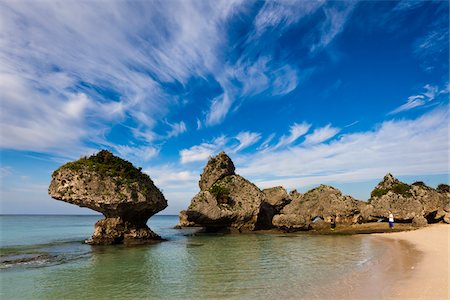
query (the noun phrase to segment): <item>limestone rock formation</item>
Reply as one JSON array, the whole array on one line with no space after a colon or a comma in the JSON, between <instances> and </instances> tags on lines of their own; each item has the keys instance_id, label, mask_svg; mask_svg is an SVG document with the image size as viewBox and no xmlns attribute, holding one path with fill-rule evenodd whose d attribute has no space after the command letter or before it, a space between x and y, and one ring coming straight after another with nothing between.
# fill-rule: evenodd
<instances>
[{"instance_id":1,"label":"limestone rock formation","mask_svg":"<svg viewBox=\"0 0 450 300\"><path fill-rule=\"evenodd\" d=\"M92 244L141 243L148 242L160 239L158 235L152 232L146 224L151 216L167 207L167 202L160 190L155 186L149 176L143 173L128 162L115 156L110 151L102 150L98 154L63 165L53 173L48 192L55 199L95 210L103 214L106 218L96 223L94 233L91 239L85 242Z\"/></svg>"},{"instance_id":2,"label":"limestone rock formation","mask_svg":"<svg viewBox=\"0 0 450 300\"><path fill-rule=\"evenodd\" d=\"M199 185L201 191L205 191L209 189L214 183L223 178L227 176L235 174L235 167L231 159L222 151L217 156L210 158L202 173L200 178Z\"/></svg>"},{"instance_id":3,"label":"limestone rock formation","mask_svg":"<svg viewBox=\"0 0 450 300\"><path fill-rule=\"evenodd\" d=\"M265 195L265 200L261 205L260 213L258 217L258 222L256 226L259 229L268 229L272 228L272 220L275 215L279 214L282 208L291 202L291 198L285 189L280 186L269 188L262 190Z\"/></svg>"},{"instance_id":4,"label":"limestone rock formation","mask_svg":"<svg viewBox=\"0 0 450 300\"><path fill-rule=\"evenodd\" d=\"M427 186L422 182L417 182L410 185L404 183L395 178L391 174L387 174L384 178L375 188L371 194L370 205L373 207L372 216L378 218L385 218L390 210L394 215L395 219L404 222L411 222L415 219L415 224L421 224L426 225L424 219L429 223L437 222L444 219L446 213L445 208L448 206L450 198L444 187L441 192Z\"/></svg>"},{"instance_id":5,"label":"limestone rock formation","mask_svg":"<svg viewBox=\"0 0 450 300\"><path fill-rule=\"evenodd\" d=\"M212 185L208 190L199 192L192 200L186 212L189 221L207 228L207 229L230 228L239 230L240 232L255 230L260 208L264 200L264 194L253 184L244 178L238 175L231 175L223 178Z\"/></svg>"},{"instance_id":6,"label":"limestone rock formation","mask_svg":"<svg viewBox=\"0 0 450 300\"><path fill-rule=\"evenodd\" d=\"M415 216L412 220L412 225L416 227L422 227L428 225L427 219L426 219L422 216Z\"/></svg>"},{"instance_id":7,"label":"limestone rock formation","mask_svg":"<svg viewBox=\"0 0 450 300\"><path fill-rule=\"evenodd\" d=\"M361 201L356 200L349 196L343 196L339 190L333 187L324 185L318 187L313 189L302 195L298 193L292 194L293 198L291 203L287 205L282 209L281 213L273 218L273 226L286 230L305 230L311 228L313 220L317 217L328 221L331 217L335 217L337 223L346 224L354 224L361 221L361 213L360 215L361 206L366 205Z\"/></svg>"},{"instance_id":8,"label":"limestone rock formation","mask_svg":"<svg viewBox=\"0 0 450 300\"><path fill-rule=\"evenodd\" d=\"M294 231L307 230L311 229L311 222L310 218L302 214L298 214L292 213L290 214L279 214L274 216L272 222L274 227L287 231Z\"/></svg>"},{"instance_id":9,"label":"limestone rock formation","mask_svg":"<svg viewBox=\"0 0 450 300\"><path fill-rule=\"evenodd\" d=\"M181 210L179 214L179 223L174 227L178 229L185 227L192 227L197 226L194 222L190 222L187 215L186 210Z\"/></svg>"},{"instance_id":10,"label":"limestone rock formation","mask_svg":"<svg viewBox=\"0 0 450 300\"><path fill-rule=\"evenodd\" d=\"M258 217L260 213L261 205L265 199L264 193L256 186L244 178L234 173L235 168L233 163L229 157L222 151L220 154L210 159L201 176L199 184L201 191L192 199L191 203L186 212L188 222L192 222L209 230L215 230L223 228L227 228L240 231L250 231L256 229Z\"/></svg>"},{"instance_id":11,"label":"limestone rock formation","mask_svg":"<svg viewBox=\"0 0 450 300\"><path fill-rule=\"evenodd\" d=\"M276 211L277 212L279 212L283 207L291 202L291 198L288 194L286 190L281 186L277 186L277 187L268 188L262 190L266 197L266 203L273 207Z\"/></svg>"}]
</instances>

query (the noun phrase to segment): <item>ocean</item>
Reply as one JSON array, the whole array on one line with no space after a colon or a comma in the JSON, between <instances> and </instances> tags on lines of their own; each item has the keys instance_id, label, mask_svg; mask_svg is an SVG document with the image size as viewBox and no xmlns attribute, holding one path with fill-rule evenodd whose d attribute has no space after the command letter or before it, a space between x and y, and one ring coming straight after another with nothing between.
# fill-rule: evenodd
<instances>
[{"instance_id":1,"label":"ocean","mask_svg":"<svg viewBox=\"0 0 450 300\"><path fill-rule=\"evenodd\" d=\"M128 247L122 245L114 246L92 246L82 243L93 233L94 223L103 216L12 216L4 215L0 217L1 231L1 254L0 267L1 299L220 299L268 299L332 298L336 287L349 282L375 265L387 251L386 243L368 235L348 236L327 236L304 234L262 233L236 234L230 235L197 233L198 229L173 229L178 221L177 216L153 216L149 222L150 228L167 240L157 244Z\"/></svg>"}]
</instances>

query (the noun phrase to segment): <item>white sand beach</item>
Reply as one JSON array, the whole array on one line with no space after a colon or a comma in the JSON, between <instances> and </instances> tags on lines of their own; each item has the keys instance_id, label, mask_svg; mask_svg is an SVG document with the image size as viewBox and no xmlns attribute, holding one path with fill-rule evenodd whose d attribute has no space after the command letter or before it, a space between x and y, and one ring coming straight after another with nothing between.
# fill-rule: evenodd
<instances>
[{"instance_id":1,"label":"white sand beach","mask_svg":"<svg viewBox=\"0 0 450 300\"><path fill-rule=\"evenodd\" d=\"M406 259L411 264L405 278L393 282L391 288L383 291L383 299L450 299L449 274L450 265L449 255L450 225L444 224L435 224L419 230L404 232L377 234L379 236L397 241L405 241L409 243L422 253L419 257L407 257ZM393 259L405 259L405 257L395 257ZM408 255L408 252L402 255Z\"/></svg>"}]
</instances>

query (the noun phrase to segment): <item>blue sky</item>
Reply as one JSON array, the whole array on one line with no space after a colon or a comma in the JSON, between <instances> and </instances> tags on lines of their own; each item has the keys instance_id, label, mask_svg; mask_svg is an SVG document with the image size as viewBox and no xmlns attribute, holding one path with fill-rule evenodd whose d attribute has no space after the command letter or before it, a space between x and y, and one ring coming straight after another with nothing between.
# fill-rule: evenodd
<instances>
[{"instance_id":1,"label":"blue sky","mask_svg":"<svg viewBox=\"0 0 450 300\"><path fill-rule=\"evenodd\" d=\"M321 183L331 184L364 201L376 184L387 171L408 182L422 180L433 186L449 180L449 1L284 1L280 2L246 1L0 1L1 205L1 213L89 213L89 210L52 200L47 194L51 172L61 164L105 148L143 168L163 191L170 204L164 213L174 214L187 207L191 198L198 190L199 175L209 156L225 150L235 162L237 172L263 188L278 185L303 191Z\"/></svg>"}]
</instances>

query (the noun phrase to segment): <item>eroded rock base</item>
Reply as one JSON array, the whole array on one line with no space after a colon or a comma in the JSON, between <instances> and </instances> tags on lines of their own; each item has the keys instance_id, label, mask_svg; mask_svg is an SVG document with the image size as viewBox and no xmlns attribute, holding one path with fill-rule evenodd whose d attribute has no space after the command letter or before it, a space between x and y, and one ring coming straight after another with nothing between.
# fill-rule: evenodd
<instances>
[{"instance_id":1,"label":"eroded rock base","mask_svg":"<svg viewBox=\"0 0 450 300\"><path fill-rule=\"evenodd\" d=\"M153 232L145 223L140 225L123 219L119 217L115 218L106 218L96 222L94 233L90 239L85 241L87 244L96 245L101 245L124 244L130 245L135 244L144 244L162 241L161 237Z\"/></svg>"}]
</instances>

